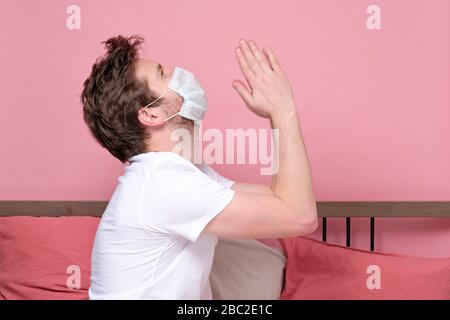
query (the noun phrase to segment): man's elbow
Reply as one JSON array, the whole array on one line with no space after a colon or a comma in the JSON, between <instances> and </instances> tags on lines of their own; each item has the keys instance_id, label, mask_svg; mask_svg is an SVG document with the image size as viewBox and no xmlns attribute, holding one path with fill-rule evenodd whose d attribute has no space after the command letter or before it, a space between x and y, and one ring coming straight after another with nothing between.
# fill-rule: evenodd
<instances>
[{"instance_id":1,"label":"man's elbow","mask_svg":"<svg viewBox=\"0 0 450 320\"><path fill-rule=\"evenodd\" d=\"M308 225L310 229L309 228L309 233L313 233L318 227L318 220L316 215L314 219L309 225Z\"/></svg>"},{"instance_id":2,"label":"man's elbow","mask_svg":"<svg viewBox=\"0 0 450 320\"><path fill-rule=\"evenodd\" d=\"M318 223L317 212L315 211L301 218L298 222L298 230L299 236L313 233L318 227Z\"/></svg>"}]
</instances>

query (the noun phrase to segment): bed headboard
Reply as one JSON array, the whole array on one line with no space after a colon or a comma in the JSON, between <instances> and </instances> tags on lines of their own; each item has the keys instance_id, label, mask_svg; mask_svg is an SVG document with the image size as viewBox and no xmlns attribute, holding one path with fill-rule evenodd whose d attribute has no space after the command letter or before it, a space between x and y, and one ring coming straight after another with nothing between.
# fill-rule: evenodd
<instances>
[{"instance_id":1,"label":"bed headboard","mask_svg":"<svg viewBox=\"0 0 450 320\"><path fill-rule=\"evenodd\" d=\"M351 218L370 218L370 250L374 252L375 217L405 217L409 218L430 217L450 217L450 202L428 201L322 201L317 201L318 216L322 218L322 240L326 242L327 234L327 218L346 218L346 245L350 248L351 236L350 238L351 222ZM50 216L54 217L61 216L95 216L100 217L107 207L108 201L0 201L0 217L5 216Z\"/></svg>"}]
</instances>

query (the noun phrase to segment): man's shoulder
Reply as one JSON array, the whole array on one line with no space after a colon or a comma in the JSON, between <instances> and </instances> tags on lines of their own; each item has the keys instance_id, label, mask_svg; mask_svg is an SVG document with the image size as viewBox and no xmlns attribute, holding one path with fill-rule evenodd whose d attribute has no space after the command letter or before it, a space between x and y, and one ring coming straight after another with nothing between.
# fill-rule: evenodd
<instances>
[{"instance_id":1,"label":"man's shoulder","mask_svg":"<svg viewBox=\"0 0 450 320\"><path fill-rule=\"evenodd\" d=\"M148 178L155 182L162 181L160 180L172 177L195 177L201 174L201 170L195 165L187 159L182 156L177 154L173 152L159 152L147 163L146 170L146 174Z\"/></svg>"}]
</instances>

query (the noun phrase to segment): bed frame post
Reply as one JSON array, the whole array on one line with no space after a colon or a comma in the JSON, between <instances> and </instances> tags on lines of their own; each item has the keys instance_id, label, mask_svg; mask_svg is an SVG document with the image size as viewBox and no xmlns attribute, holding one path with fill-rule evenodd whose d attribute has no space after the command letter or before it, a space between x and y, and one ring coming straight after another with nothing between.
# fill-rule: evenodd
<instances>
[{"instance_id":1,"label":"bed frame post","mask_svg":"<svg viewBox=\"0 0 450 320\"><path fill-rule=\"evenodd\" d=\"M370 217L370 251L374 251L375 245L374 240L375 222L375 217L371 216L373 217Z\"/></svg>"},{"instance_id":2,"label":"bed frame post","mask_svg":"<svg viewBox=\"0 0 450 320\"><path fill-rule=\"evenodd\" d=\"M322 217L322 241L325 242L327 241L327 219L326 217Z\"/></svg>"},{"instance_id":3,"label":"bed frame post","mask_svg":"<svg viewBox=\"0 0 450 320\"><path fill-rule=\"evenodd\" d=\"M346 217L346 246L349 247L350 247L351 243L351 234L350 236L351 230L351 219L350 217Z\"/></svg>"}]
</instances>

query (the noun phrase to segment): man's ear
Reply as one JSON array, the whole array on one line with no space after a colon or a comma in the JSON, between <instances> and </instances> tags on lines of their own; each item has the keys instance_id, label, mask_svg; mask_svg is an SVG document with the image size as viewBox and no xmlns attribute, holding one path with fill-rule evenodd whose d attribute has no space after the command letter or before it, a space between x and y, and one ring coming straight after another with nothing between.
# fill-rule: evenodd
<instances>
[{"instance_id":1,"label":"man's ear","mask_svg":"<svg viewBox=\"0 0 450 320\"><path fill-rule=\"evenodd\" d=\"M164 118L165 114L162 112L161 108L141 108L143 109L139 110L138 118L141 123L147 126L153 127L160 126L164 124Z\"/></svg>"}]
</instances>

